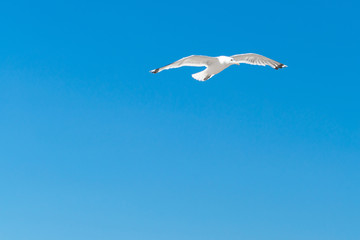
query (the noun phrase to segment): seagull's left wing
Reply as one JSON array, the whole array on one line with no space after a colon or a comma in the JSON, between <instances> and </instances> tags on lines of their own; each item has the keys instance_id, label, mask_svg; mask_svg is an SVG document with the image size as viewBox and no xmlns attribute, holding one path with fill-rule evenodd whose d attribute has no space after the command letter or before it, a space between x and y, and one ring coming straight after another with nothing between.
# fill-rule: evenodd
<instances>
[{"instance_id":1,"label":"seagull's left wing","mask_svg":"<svg viewBox=\"0 0 360 240\"><path fill-rule=\"evenodd\" d=\"M255 65L265 66L268 65L275 69L284 68L288 66L271 59L261 55L252 53L248 53L246 54L241 54L230 56L234 59L240 63L245 63Z\"/></svg>"},{"instance_id":2,"label":"seagull's left wing","mask_svg":"<svg viewBox=\"0 0 360 240\"><path fill-rule=\"evenodd\" d=\"M160 68L155 69L150 71L150 72L155 73L161 72L161 71L174 68L178 68L184 66L195 66L199 67L204 66L208 67L210 65L217 59L213 57L212 57L197 55L190 55L192 56L185 57L175 62Z\"/></svg>"}]
</instances>

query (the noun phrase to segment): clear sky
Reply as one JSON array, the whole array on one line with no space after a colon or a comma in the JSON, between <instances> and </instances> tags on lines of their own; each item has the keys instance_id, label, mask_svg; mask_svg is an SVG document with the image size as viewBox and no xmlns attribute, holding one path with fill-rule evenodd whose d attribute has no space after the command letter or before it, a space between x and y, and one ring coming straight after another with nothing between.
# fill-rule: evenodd
<instances>
[{"instance_id":1,"label":"clear sky","mask_svg":"<svg viewBox=\"0 0 360 240\"><path fill-rule=\"evenodd\" d=\"M359 32L358 1L187 1L70 1L27 1L16 0L1 2L0 85L0 240L7 240L230 240L360 240L360 133ZM148 71L192 54L215 56L249 52L259 53L288 65L286 69L274 70L269 67L243 65L231 67L206 82L197 82L190 75L202 69L189 67L166 71L153 75Z\"/></svg>"}]
</instances>

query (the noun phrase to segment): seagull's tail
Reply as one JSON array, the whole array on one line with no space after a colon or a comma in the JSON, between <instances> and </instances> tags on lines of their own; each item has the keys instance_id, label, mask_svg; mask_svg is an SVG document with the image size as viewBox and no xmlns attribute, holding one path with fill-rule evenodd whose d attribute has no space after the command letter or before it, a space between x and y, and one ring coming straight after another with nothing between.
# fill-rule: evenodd
<instances>
[{"instance_id":1,"label":"seagull's tail","mask_svg":"<svg viewBox=\"0 0 360 240\"><path fill-rule=\"evenodd\" d=\"M205 81L211 78L214 74L209 74L206 70L205 68L205 70L197 73L193 74L192 75L193 78L199 81Z\"/></svg>"}]
</instances>

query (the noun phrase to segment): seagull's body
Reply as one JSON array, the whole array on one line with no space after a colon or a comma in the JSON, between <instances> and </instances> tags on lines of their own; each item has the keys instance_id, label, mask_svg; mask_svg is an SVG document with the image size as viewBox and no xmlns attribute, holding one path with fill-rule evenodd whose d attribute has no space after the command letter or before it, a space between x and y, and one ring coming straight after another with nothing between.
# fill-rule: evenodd
<instances>
[{"instance_id":1,"label":"seagull's body","mask_svg":"<svg viewBox=\"0 0 360 240\"><path fill-rule=\"evenodd\" d=\"M246 63L248 64L265 66L268 65L275 69L283 68L288 66L258 54L250 53L244 54L234 55L230 57L225 56L213 57L197 55L192 55L181 59L173 63L160 68L149 71L153 73L157 73L167 69L178 68L183 66L187 66L206 67L206 69L200 72L193 74L192 77L197 80L201 81L205 81L209 79L216 74L222 71L228 67L235 64L240 65L240 63Z\"/></svg>"}]
</instances>

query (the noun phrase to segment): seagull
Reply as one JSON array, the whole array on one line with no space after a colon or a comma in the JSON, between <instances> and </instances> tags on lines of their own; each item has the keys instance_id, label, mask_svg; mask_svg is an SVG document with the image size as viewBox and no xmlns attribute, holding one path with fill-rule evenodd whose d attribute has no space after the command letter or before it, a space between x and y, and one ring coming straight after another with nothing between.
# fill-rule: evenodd
<instances>
[{"instance_id":1,"label":"seagull","mask_svg":"<svg viewBox=\"0 0 360 240\"><path fill-rule=\"evenodd\" d=\"M226 56L213 57L197 55L192 55L181 59L175 62L160 68L155 69L150 71L150 72L155 74L167 69L178 68L183 66L187 66L206 67L206 69L200 72L191 75L193 78L199 81L205 81L209 79L215 75L215 74L219 73L230 66L235 64L240 66L240 63L245 63L247 64L264 66L268 65L276 70L280 68L284 68L288 66L261 55L253 53L242 54L234 55L230 57Z\"/></svg>"}]
</instances>

